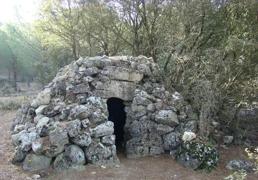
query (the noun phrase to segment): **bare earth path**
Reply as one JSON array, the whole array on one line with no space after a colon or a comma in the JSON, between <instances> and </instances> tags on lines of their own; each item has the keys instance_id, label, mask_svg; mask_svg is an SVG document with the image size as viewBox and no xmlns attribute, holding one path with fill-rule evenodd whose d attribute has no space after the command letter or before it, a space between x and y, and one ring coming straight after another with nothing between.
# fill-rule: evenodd
<instances>
[{"instance_id":1,"label":"bare earth path","mask_svg":"<svg viewBox=\"0 0 258 180\"><path fill-rule=\"evenodd\" d=\"M26 179L31 175L27 175L24 173L22 171L19 167L12 165L10 161L12 156L13 148L10 137L10 128L12 120L12 119L15 115L15 113L13 112L7 112L5 113L0 111L0 180L17 180Z\"/></svg>"},{"instance_id":2,"label":"bare earth path","mask_svg":"<svg viewBox=\"0 0 258 180\"><path fill-rule=\"evenodd\" d=\"M60 173L53 172L51 176L46 177L43 179L56 180L104 180L164 180L222 180L227 175L231 173L224 168L228 160L236 158L245 158L243 151L243 149L237 147L233 147L221 153L221 160L217 169L209 173L201 171L192 171L181 166L171 157L167 155L163 155L158 157L151 157L136 159L126 159L123 155L119 155L121 163L119 168L103 168L91 166L86 166L80 170L71 170ZM11 121L15 114L14 112L0 112L0 180L30 180L33 174L24 173L20 167L12 165L10 161L12 155L13 149L10 138L10 130ZM253 175L248 175L248 180L254 180L258 179L258 175Z\"/></svg>"}]
</instances>

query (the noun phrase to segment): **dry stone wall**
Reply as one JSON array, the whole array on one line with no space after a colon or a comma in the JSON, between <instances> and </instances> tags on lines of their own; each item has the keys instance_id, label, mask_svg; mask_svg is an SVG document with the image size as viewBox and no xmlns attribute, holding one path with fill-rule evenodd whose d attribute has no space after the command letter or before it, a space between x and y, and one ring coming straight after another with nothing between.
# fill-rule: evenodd
<instances>
[{"instance_id":1,"label":"dry stone wall","mask_svg":"<svg viewBox=\"0 0 258 180\"><path fill-rule=\"evenodd\" d=\"M108 120L107 99L114 97L119 98L123 100L125 105L126 119L126 123L124 128L125 134L125 152L128 157L138 157L161 154L166 152L173 153L181 143L182 134L186 131L196 132L196 120L191 108L184 100L182 96L177 92L173 92L169 93L165 88L159 75L159 69L152 59L141 56L137 57L129 57L125 56L113 57L104 57L92 57L82 58L61 69L51 83L45 87L31 103L23 106L19 111L13 123L12 132L12 140L15 147L15 151L13 159L13 163L22 163L25 170L33 171L46 169L52 166L58 170L84 165L88 163L99 165L113 165L119 163L116 150L114 130L114 123Z\"/></svg>"}]
</instances>

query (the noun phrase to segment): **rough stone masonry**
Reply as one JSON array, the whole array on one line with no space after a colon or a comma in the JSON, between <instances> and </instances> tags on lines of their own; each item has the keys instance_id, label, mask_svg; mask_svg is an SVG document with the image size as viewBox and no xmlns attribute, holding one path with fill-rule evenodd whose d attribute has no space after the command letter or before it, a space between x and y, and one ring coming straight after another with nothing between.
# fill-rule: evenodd
<instances>
[{"instance_id":1,"label":"rough stone masonry","mask_svg":"<svg viewBox=\"0 0 258 180\"><path fill-rule=\"evenodd\" d=\"M158 66L154 63L152 59L141 56L137 57L129 57L125 56L109 57L104 56L102 57L92 57L82 58L68 65L61 69L51 83L46 86L30 104L25 105L19 110L13 123L12 132L12 141L15 147L15 151L13 159L13 163L22 163L23 169L30 171L36 171L48 169L51 165L55 170L61 170L73 167L84 165L89 163L97 165L113 165L119 163L117 155L117 149L115 144L114 123L108 120L107 99L116 97L122 100L125 106L126 118L126 122L124 127L125 151L127 157L140 157L165 153L173 153L177 148L181 142L182 134L186 131L196 132L196 121L195 116L190 106L186 103L181 95L177 92L170 93L165 89L160 75Z\"/></svg>"}]
</instances>

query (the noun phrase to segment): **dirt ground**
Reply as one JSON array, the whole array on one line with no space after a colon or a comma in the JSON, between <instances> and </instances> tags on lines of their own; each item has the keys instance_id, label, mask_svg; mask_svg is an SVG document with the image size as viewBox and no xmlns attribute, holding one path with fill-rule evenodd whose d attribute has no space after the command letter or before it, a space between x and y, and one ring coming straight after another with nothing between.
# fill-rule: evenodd
<instances>
[{"instance_id":1,"label":"dirt ground","mask_svg":"<svg viewBox=\"0 0 258 180\"><path fill-rule=\"evenodd\" d=\"M237 147L231 147L225 150L225 149L220 152L221 159L217 168L210 173L202 171L195 171L185 168L180 165L169 155L164 155L156 157L149 157L137 159L126 159L123 154L119 154L120 162L121 162L120 167L107 168L103 167L86 166L80 169L61 172L54 172L50 175L46 175L43 179L56 180L120 180L222 180L226 176L230 174L230 171L226 170L225 166L228 161L235 158L246 158L243 148ZM10 138L10 131L9 131L12 119L15 115L15 112L0 112L0 161L0 180L28 180L33 178L33 174L23 172L21 168L11 164L10 160L11 160L13 149ZM247 178L249 180L258 180L258 175L249 174Z\"/></svg>"}]
</instances>

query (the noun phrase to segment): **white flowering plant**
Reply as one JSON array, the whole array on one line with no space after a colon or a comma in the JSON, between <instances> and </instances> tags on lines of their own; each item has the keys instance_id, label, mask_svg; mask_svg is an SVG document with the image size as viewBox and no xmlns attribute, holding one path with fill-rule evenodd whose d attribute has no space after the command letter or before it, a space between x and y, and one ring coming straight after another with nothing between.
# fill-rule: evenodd
<instances>
[{"instance_id":1,"label":"white flowering plant","mask_svg":"<svg viewBox=\"0 0 258 180\"><path fill-rule=\"evenodd\" d=\"M189 157L191 157L191 159L197 159L200 163L197 169L204 169L210 171L216 167L219 159L219 154L217 150L213 147L210 145L205 144L200 142L184 142L186 143L182 143L182 145L178 149L176 154L176 158L180 157L181 155L185 155Z\"/></svg>"}]
</instances>

